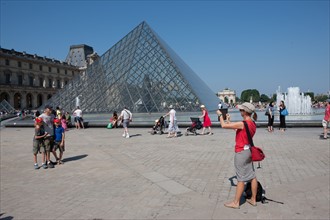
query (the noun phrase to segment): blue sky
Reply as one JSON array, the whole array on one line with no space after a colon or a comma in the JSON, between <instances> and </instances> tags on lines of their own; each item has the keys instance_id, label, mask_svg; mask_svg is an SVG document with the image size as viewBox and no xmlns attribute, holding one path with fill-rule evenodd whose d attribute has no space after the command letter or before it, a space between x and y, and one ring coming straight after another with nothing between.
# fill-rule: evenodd
<instances>
[{"instance_id":1,"label":"blue sky","mask_svg":"<svg viewBox=\"0 0 330 220\"><path fill-rule=\"evenodd\" d=\"M141 22L146 21L168 44L209 86L215 92L228 88L235 90L239 97L244 89L258 89L261 94L272 95L280 85L283 91L292 86L299 86L303 92L311 91L317 94L330 92L329 53L329 0L294 1L163 1L31 1L1 0L0 43L1 47L62 60L65 60L71 45L86 44L93 47L100 56Z\"/></svg>"}]
</instances>

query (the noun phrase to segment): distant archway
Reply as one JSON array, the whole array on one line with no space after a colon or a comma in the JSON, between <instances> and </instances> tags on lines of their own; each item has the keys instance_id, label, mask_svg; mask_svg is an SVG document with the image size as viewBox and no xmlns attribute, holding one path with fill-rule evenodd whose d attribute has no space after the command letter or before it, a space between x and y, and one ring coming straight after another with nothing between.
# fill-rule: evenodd
<instances>
[{"instance_id":1,"label":"distant archway","mask_svg":"<svg viewBox=\"0 0 330 220\"><path fill-rule=\"evenodd\" d=\"M20 93L15 93L14 98L14 108L17 109L21 109L21 107L22 97Z\"/></svg>"},{"instance_id":2,"label":"distant archway","mask_svg":"<svg viewBox=\"0 0 330 220\"><path fill-rule=\"evenodd\" d=\"M27 108L31 109L33 106L33 97L31 93L28 93L26 96L26 100Z\"/></svg>"},{"instance_id":3,"label":"distant archway","mask_svg":"<svg viewBox=\"0 0 330 220\"><path fill-rule=\"evenodd\" d=\"M43 103L43 98L41 94L38 94L37 97L37 107L40 107Z\"/></svg>"}]
</instances>

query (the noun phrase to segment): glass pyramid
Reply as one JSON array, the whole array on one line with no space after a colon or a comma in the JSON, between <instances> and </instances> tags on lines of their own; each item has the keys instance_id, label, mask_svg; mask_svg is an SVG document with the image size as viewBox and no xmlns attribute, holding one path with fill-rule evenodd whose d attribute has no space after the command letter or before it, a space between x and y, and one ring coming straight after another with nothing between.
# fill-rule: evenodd
<instances>
[{"instance_id":1,"label":"glass pyramid","mask_svg":"<svg viewBox=\"0 0 330 220\"><path fill-rule=\"evenodd\" d=\"M68 111L73 110L78 104L84 112L100 113L103 112L109 112L121 110L125 106L133 112L166 112L171 105L178 111L189 112L201 111L199 105L204 104L210 110L215 110L219 101L215 94L184 62L148 25L146 22L142 22L100 57L100 58L87 68L85 74L76 77L62 89L57 92L46 104L54 106L59 106Z\"/></svg>"}]
</instances>

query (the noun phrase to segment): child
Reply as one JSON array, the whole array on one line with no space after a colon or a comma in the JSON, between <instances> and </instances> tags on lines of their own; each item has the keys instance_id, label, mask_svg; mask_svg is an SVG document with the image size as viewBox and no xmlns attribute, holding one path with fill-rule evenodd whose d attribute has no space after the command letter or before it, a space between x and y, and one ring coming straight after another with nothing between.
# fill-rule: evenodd
<instances>
[{"instance_id":1,"label":"child","mask_svg":"<svg viewBox=\"0 0 330 220\"><path fill-rule=\"evenodd\" d=\"M116 110L115 112L114 110L113 115L110 119L110 123L112 123L112 128L117 128L118 126L117 120L118 122L118 116Z\"/></svg>"},{"instance_id":2,"label":"child","mask_svg":"<svg viewBox=\"0 0 330 220\"><path fill-rule=\"evenodd\" d=\"M54 147L53 151L55 155L58 148L60 152L57 162L58 165L63 164L62 158L63 156L63 152L65 151L64 142L65 136L64 132L65 132L64 128L61 126L61 122L60 119L54 119L55 129Z\"/></svg>"},{"instance_id":3,"label":"child","mask_svg":"<svg viewBox=\"0 0 330 220\"><path fill-rule=\"evenodd\" d=\"M43 124L43 119L39 117L38 116L35 120L35 134L33 140L33 147L34 163L34 167L35 169L39 169L40 168L38 165L37 160L37 156L38 152L41 152L42 154L42 166L44 169L48 168L45 162L46 157L45 152L44 138L47 136L47 131L46 133Z\"/></svg>"},{"instance_id":4,"label":"child","mask_svg":"<svg viewBox=\"0 0 330 220\"><path fill-rule=\"evenodd\" d=\"M67 125L66 117L64 114L61 118L61 124L64 130L67 131L68 130Z\"/></svg>"}]
</instances>

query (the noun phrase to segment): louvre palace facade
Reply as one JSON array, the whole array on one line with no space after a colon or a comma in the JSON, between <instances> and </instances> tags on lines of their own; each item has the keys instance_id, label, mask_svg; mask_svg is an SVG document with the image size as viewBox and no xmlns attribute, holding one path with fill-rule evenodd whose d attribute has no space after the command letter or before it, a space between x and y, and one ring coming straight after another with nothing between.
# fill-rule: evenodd
<instances>
[{"instance_id":1,"label":"louvre palace facade","mask_svg":"<svg viewBox=\"0 0 330 220\"><path fill-rule=\"evenodd\" d=\"M66 62L30 54L23 52L19 52L12 49L8 49L0 48L0 101L5 100L13 107L18 110L25 109L35 109L41 106L59 90L69 83L74 78L84 73L88 63L85 58L93 54L93 48L86 45L77 45L75 46L71 46Z\"/></svg>"}]
</instances>

